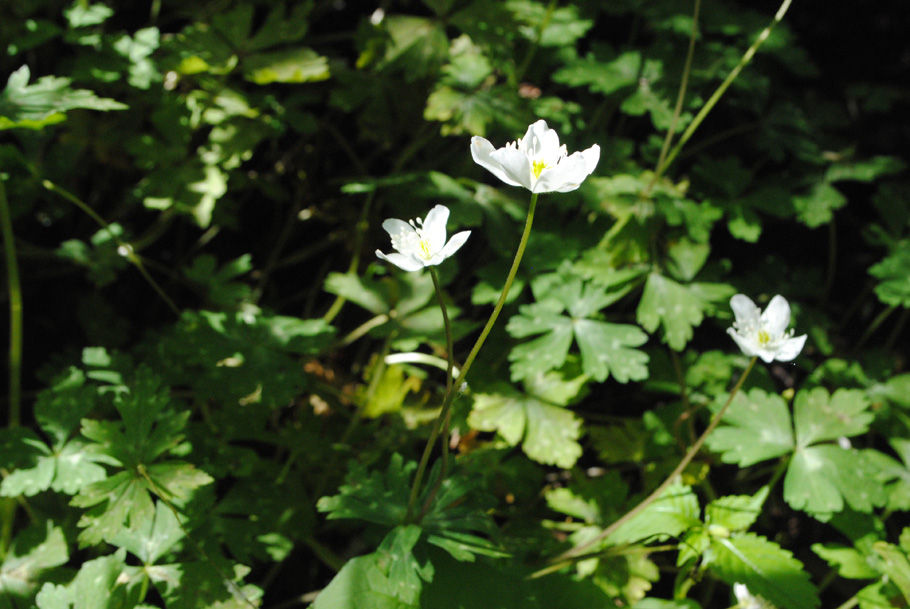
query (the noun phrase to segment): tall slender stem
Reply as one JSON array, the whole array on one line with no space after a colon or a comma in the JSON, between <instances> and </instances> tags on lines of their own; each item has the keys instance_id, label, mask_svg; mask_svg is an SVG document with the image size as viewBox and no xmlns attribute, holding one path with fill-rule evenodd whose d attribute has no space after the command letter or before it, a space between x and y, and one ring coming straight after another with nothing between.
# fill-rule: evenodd
<instances>
[{"instance_id":1,"label":"tall slender stem","mask_svg":"<svg viewBox=\"0 0 910 609\"><path fill-rule=\"evenodd\" d=\"M760 33L756 40L744 54L738 63L722 83L714 92L682 134L673 149L666 157L663 163L658 166L655 175L655 180L661 176L666 169L675 159L685 144L742 70L751 60L759 48L769 36L771 31L783 18L793 0L783 0L770 24Z\"/></svg>"},{"instance_id":2,"label":"tall slender stem","mask_svg":"<svg viewBox=\"0 0 910 609\"><path fill-rule=\"evenodd\" d=\"M126 258L129 262L133 264L146 281L161 298L172 312L176 315L180 316L180 310L156 281L151 276L146 269L140 257L129 243L124 242L112 230L110 225L87 204L74 194L47 179L43 179L40 184L47 190L60 196L73 204L95 221L102 229L107 231L111 237L118 245L118 253Z\"/></svg>"},{"instance_id":3,"label":"tall slender stem","mask_svg":"<svg viewBox=\"0 0 910 609\"><path fill-rule=\"evenodd\" d=\"M756 363L757 358L753 357L735 384L722 408L716 413L703 433L692 445L679 463L661 484L637 505L609 526L596 537L565 552L551 562L565 562L578 556L613 533L621 526L636 516L655 501L674 481L677 476L684 470L696 455L707 438L720 422L733 400Z\"/></svg>"},{"instance_id":4,"label":"tall slender stem","mask_svg":"<svg viewBox=\"0 0 910 609\"><path fill-rule=\"evenodd\" d=\"M694 49L698 31L698 20L700 9L701 0L695 0L692 19L692 26L687 53L676 102L670 125L664 140L660 153L656 168L660 168L664 163L672 141L685 97L694 54ZM652 185L658 176L655 174Z\"/></svg>"},{"instance_id":5,"label":"tall slender stem","mask_svg":"<svg viewBox=\"0 0 910 609\"><path fill-rule=\"evenodd\" d=\"M0 231L2 231L6 263L9 300L9 317L10 329L9 352L8 428L18 427L21 419L21 373L23 338L23 314L21 288L15 243L10 210L3 181L0 179Z\"/></svg>"},{"instance_id":6,"label":"tall slender stem","mask_svg":"<svg viewBox=\"0 0 910 609\"><path fill-rule=\"evenodd\" d=\"M0 230L3 240L6 265L9 300L9 313L10 329L9 354L8 421L7 425L10 429L18 427L21 421L21 378L23 335L23 317L21 288L11 215L3 180L0 178ZM0 526L0 561L4 560L11 545L16 506L15 500L11 498L0 499L0 518L3 522Z\"/></svg>"},{"instance_id":7,"label":"tall slender stem","mask_svg":"<svg viewBox=\"0 0 910 609\"><path fill-rule=\"evenodd\" d=\"M446 374L446 395L450 394L452 390L453 380L453 369L454 365L453 342L450 322L442 291L440 285L437 272L434 267L430 267L430 273L433 281L438 303L442 312L446 342L447 365ZM442 439L443 471L440 480L445 477L448 465L448 423L449 419L448 414L442 424Z\"/></svg>"},{"instance_id":8,"label":"tall slender stem","mask_svg":"<svg viewBox=\"0 0 910 609\"><path fill-rule=\"evenodd\" d=\"M486 324L474 344L457 378L457 382L449 386L443 400L443 405L432 429L417 469L410 493L406 518L409 522L413 516L413 509L416 502L432 449L444 424L448 419L449 413L455 394L454 388L461 385L497 319L506 301L510 289L515 277L528 242L532 226L539 193L532 193L525 225L519 244L500 296ZM452 361L451 351L448 360Z\"/></svg>"}]
</instances>

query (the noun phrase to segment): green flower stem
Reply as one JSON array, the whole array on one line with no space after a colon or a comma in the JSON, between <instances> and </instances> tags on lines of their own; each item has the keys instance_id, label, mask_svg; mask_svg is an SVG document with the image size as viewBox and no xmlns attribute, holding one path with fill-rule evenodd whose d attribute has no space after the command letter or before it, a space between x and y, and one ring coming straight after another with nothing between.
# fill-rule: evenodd
<instances>
[{"instance_id":1,"label":"green flower stem","mask_svg":"<svg viewBox=\"0 0 910 609\"><path fill-rule=\"evenodd\" d=\"M720 422L733 400L756 363L757 358L753 357L735 384L722 408L716 413L703 433L692 445L676 467L658 487L636 506L610 525L596 537L565 552L556 558L553 562L564 563L580 555L586 550L609 536L621 526L636 516L655 501L674 481L688 465L696 455L707 438Z\"/></svg>"},{"instance_id":2,"label":"green flower stem","mask_svg":"<svg viewBox=\"0 0 910 609\"><path fill-rule=\"evenodd\" d=\"M754 43L749 47L735 67L702 107L687 128L681 135L673 149L666 157L663 163L658 165L654 178L655 182L676 158L685 144L742 70L751 60L761 45L765 42L773 28L781 21L788 10L792 0L783 0L770 24L761 32Z\"/></svg>"},{"instance_id":3,"label":"green flower stem","mask_svg":"<svg viewBox=\"0 0 910 609\"><path fill-rule=\"evenodd\" d=\"M539 193L532 193L524 230L503 289L491 315L463 365L461 373L458 378L459 384L463 382L476 357L497 319L504 305L510 289L515 277L528 242L530 234Z\"/></svg>"},{"instance_id":4,"label":"green flower stem","mask_svg":"<svg viewBox=\"0 0 910 609\"><path fill-rule=\"evenodd\" d=\"M111 231L110 225L87 204L72 193L49 180L43 179L40 184L47 190L54 193L72 203L91 218L100 226L109 233L118 246L118 252L133 264L146 281L161 298L175 315L180 315L180 310L148 272L139 256L131 245L123 241Z\"/></svg>"},{"instance_id":5,"label":"green flower stem","mask_svg":"<svg viewBox=\"0 0 910 609\"><path fill-rule=\"evenodd\" d=\"M9 354L8 421L7 426L11 429L19 426L21 419L21 378L23 335L23 316L21 286L10 210L3 181L0 178L0 231L3 239L9 298L9 317L10 325ZM0 530L0 561L5 559L11 543L17 502L11 498L0 499L0 519L2 523Z\"/></svg>"},{"instance_id":6,"label":"green flower stem","mask_svg":"<svg viewBox=\"0 0 910 609\"><path fill-rule=\"evenodd\" d=\"M670 125L664 140L656 167L659 168L664 165L681 112L688 84L694 53L694 49L698 31L698 20L700 9L701 0L695 0L692 19L692 26L687 53L680 85L675 106ZM654 185L658 176L655 172L655 175L651 182L650 187Z\"/></svg>"},{"instance_id":7,"label":"green flower stem","mask_svg":"<svg viewBox=\"0 0 910 609\"><path fill-rule=\"evenodd\" d=\"M442 291L439 282L438 274L435 268L431 266L429 269L433 282L438 302L443 316L444 328L446 343L447 362L446 379L446 394L450 393L453 383L453 340L450 322Z\"/></svg>"},{"instance_id":8,"label":"green flower stem","mask_svg":"<svg viewBox=\"0 0 910 609\"><path fill-rule=\"evenodd\" d=\"M366 334L371 330L384 324L390 320L389 314L380 314L363 323L338 341L338 346L347 346L354 342Z\"/></svg>"},{"instance_id":9,"label":"green flower stem","mask_svg":"<svg viewBox=\"0 0 910 609\"><path fill-rule=\"evenodd\" d=\"M15 243L10 210L3 181L0 179L0 229L2 233L6 263L9 300L10 337L9 344L8 428L18 427L21 419L21 371L23 340L23 317L21 288Z\"/></svg>"},{"instance_id":10,"label":"green flower stem","mask_svg":"<svg viewBox=\"0 0 910 609\"><path fill-rule=\"evenodd\" d=\"M417 469L409 498L406 520L410 521L414 515L413 510L426 469L433 446L443 426L449 420L449 413L455 394L454 387L459 386L463 383L472 365L498 317L504 305L515 277L528 242L532 226L539 193L532 193L524 229L518 247L501 293L493 311L471 350L457 378L457 383L447 386L447 391L444 397L441 411L435 422ZM449 359L451 363L452 355L450 346L449 351ZM428 501L425 507L429 505Z\"/></svg>"}]
</instances>

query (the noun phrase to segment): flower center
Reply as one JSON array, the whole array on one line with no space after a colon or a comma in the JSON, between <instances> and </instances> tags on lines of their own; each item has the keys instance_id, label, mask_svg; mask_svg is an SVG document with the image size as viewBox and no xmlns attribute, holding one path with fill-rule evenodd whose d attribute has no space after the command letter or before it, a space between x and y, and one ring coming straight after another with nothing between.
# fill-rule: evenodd
<instances>
[{"instance_id":1,"label":"flower center","mask_svg":"<svg viewBox=\"0 0 910 609\"><path fill-rule=\"evenodd\" d=\"M765 329L759 330L757 335L759 344L766 345L772 340L769 334Z\"/></svg>"},{"instance_id":2,"label":"flower center","mask_svg":"<svg viewBox=\"0 0 910 609\"><path fill-rule=\"evenodd\" d=\"M532 172L535 178L535 179L539 179L542 172L547 166L545 162L541 160L535 160L532 164Z\"/></svg>"},{"instance_id":3,"label":"flower center","mask_svg":"<svg viewBox=\"0 0 910 609\"><path fill-rule=\"evenodd\" d=\"M419 248L418 256L424 260L428 260L432 258L432 254L430 250L430 245L427 239L421 237L418 244Z\"/></svg>"}]
</instances>

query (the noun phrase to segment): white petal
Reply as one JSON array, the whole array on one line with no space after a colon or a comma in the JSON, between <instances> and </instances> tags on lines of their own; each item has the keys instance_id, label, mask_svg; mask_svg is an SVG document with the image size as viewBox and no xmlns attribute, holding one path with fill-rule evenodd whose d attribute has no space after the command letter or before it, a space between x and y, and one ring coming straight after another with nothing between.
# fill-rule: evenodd
<instances>
[{"instance_id":1,"label":"white petal","mask_svg":"<svg viewBox=\"0 0 910 609\"><path fill-rule=\"evenodd\" d=\"M494 172L499 177L509 184L520 185L530 190L532 186L531 164L528 156L521 152L515 148L506 147L494 151L491 156L501 169L508 179L504 179Z\"/></svg>"},{"instance_id":2,"label":"white petal","mask_svg":"<svg viewBox=\"0 0 910 609\"><path fill-rule=\"evenodd\" d=\"M461 231L461 232L454 234L449 240L441 252L443 259L447 258L453 255L456 251L462 247L470 235L471 231Z\"/></svg>"},{"instance_id":3,"label":"white petal","mask_svg":"<svg viewBox=\"0 0 910 609\"><path fill-rule=\"evenodd\" d=\"M595 144L580 153L585 159L587 174L588 176L593 172L599 162L600 154L600 150L599 145Z\"/></svg>"},{"instance_id":4,"label":"white petal","mask_svg":"<svg viewBox=\"0 0 910 609\"><path fill-rule=\"evenodd\" d=\"M385 254L377 249L376 254L379 258L387 261L406 271L417 271L424 267L424 263L412 256L408 256L400 253Z\"/></svg>"},{"instance_id":5,"label":"white petal","mask_svg":"<svg viewBox=\"0 0 910 609\"><path fill-rule=\"evenodd\" d=\"M567 192L577 189L582 181L588 176L585 160L581 153L577 152L564 159L555 167L544 169L534 186L534 192Z\"/></svg>"},{"instance_id":6,"label":"white petal","mask_svg":"<svg viewBox=\"0 0 910 609\"><path fill-rule=\"evenodd\" d=\"M737 324L755 324L759 319L761 314L760 310L753 302L753 301L743 294L735 294L730 301L730 305L734 313Z\"/></svg>"},{"instance_id":7,"label":"white petal","mask_svg":"<svg viewBox=\"0 0 910 609\"><path fill-rule=\"evenodd\" d=\"M801 335L801 336L790 338L785 340L777 347L775 359L782 362L791 361L797 357L803 348L807 338L807 335Z\"/></svg>"},{"instance_id":8,"label":"white petal","mask_svg":"<svg viewBox=\"0 0 910 609\"><path fill-rule=\"evenodd\" d=\"M522 186L521 182L517 181L504 171L499 161L493 159L493 153L497 151L490 142L484 138L477 136L473 136L471 142L471 151L472 157L475 162L489 171L501 180L506 183L513 186Z\"/></svg>"},{"instance_id":9,"label":"white petal","mask_svg":"<svg viewBox=\"0 0 910 609\"><path fill-rule=\"evenodd\" d=\"M450 213L448 207L441 205L436 205L428 213L423 222L423 234L428 241L430 248L430 252L434 253L439 251L444 247L446 238L446 224Z\"/></svg>"},{"instance_id":10,"label":"white petal","mask_svg":"<svg viewBox=\"0 0 910 609\"><path fill-rule=\"evenodd\" d=\"M415 230L410 224L402 220L394 218L390 218L383 221L382 227L391 237L395 237L403 231L407 232Z\"/></svg>"},{"instance_id":11,"label":"white petal","mask_svg":"<svg viewBox=\"0 0 910 609\"><path fill-rule=\"evenodd\" d=\"M761 316L762 321L765 328L772 337L780 336L784 333L790 322L790 307L786 299L779 295L775 295L771 300Z\"/></svg>"},{"instance_id":12,"label":"white petal","mask_svg":"<svg viewBox=\"0 0 910 609\"><path fill-rule=\"evenodd\" d=\"M754 340L739 334L732 328L728 328L727 332L734 340L740 348L743 353L748 356L756 356L760 354L760 350Z\"/></svg>"},{"instance_id":13,"label":"white petal","mask_svg":"<svg viewBox=\"0 0 910 609\"><path fill-rule=\"evenodd\" d=\"M529 126L520 141L519 150L530 156L535 156L540 150L540 145L546 132L550 130L545 120L541 119L529 125Z\"/></svg>"}]
</instances>

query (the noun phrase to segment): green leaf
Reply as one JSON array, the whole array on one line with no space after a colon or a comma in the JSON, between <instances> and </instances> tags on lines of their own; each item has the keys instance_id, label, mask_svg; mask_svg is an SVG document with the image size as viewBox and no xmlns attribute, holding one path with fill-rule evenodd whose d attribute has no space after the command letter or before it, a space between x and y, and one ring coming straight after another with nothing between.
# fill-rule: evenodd
<instances>
[{"instance_id":1,"label":"green leaf","mask_svg":"<svg viewBox=\"0 0 910 609\"><path fill-rule=\"evenodd\" d=\"M729 538L713 537L706 559L709 569L728 584L744 583L754 595L762 596L780 609L810 609L820 605L817 592L801 562L793 558L792 554L775 543L755 534L743 533Z\"/></svg>"},{"instance_id":2,"label":"green leaf","mask_svg":"<svg viewBox=\"0 0 910 609\"><path fill-rule=\"evenodd\" d=\"M831 182L850 180L864 182L872 182L881 176L885 176L901 172L906 167L906 163L898 157L888 156L876 156L868 159L846 163L835 164L829 167L825 175L826 181Z\"/></svg>"},{"instance_id":3,"label":"green leaf","mask_svg":"<svg viewBox=\"0 0 910 609\"><path fill-rule=\"evenodd\" d=\"M572 467L583 451L578 441L581 431L582 421L574 413L559 406L552 405L534 396L505 389L497 394L477 394L467 422L471 427L483 431L497 431L509 445L514 446L521 442L522 449L529 458L538 462L566 468Z\"/></svg>"},{"instance_id":4,"label":"green leaf","mask_svg":"<svg viewBox=\"0 0 910 609\"><path fill-rule=\"evenodd\" d=\"M873 548L876 553L883 560L883 569L885 573L896 585L900 590L904 598L905 603L910 604L910 559L906 550L891 544L882 541L874 543Z\"/></svg>"},{"instance_id":5,"label":"green leaf","mask_svg":"<svg viewBox=\"0 0 910 609\"><path fill-rule=\"evenodd\" d=\"M595 54L589 53L583 58L577 58L572 60L552 75L552 81L576 87L586 85L591 92L607 95L624 88L630 87L637 84L641 65L641 54L637 51L630 51L621 54L609 61L602 60Z\"/></svg>"},{"instance_id":6,"label":"green leaf","mask_svg":"<svg viewBox=\"0 0 910 609\"><path fill-rule=\"evenodd\" d=\"M632 347L642 346L648 339L648 335L636 326L627 324L614 324L586 319L574 321L573 328L582 358L582 365L585 373L597 381L604 381L610 376L620 383L625 383L631 380L642 380L648 377L647 363L650 357L645 353Z\"/></svg>"},{"instance_id":7,"label":"green leaf","mask_svg":"<svg viewBox=\"0 0 910 609\"><path fill-rule=\"evenodd\" d=\"M817 442L858 435L866 432L874 417L868 410L870 403L861 390L838 389L832 396L824 388L818 387L813 389L800 391L796 396L794 403L794 422L798 447L805 447Z\"/></svg>"},{"instance_id":8,"label":"green leaf","mask_svg":"<svg viewBox=\"0 0 910 609\"><path fill-rule=\"evenodd\" d=\"M899 306L910 309L910 240L904 239L897 243L889 255L869 269L869 273L881 281L875 287L876 294L883 303L893 306Z\"/></svg>"},{"instance_id":9,"label":"green leaf","mask_svg":"<svg viewBox=\"0 0 910 609\"><path fill-rule=\"evenodd\" d=\"M6 607L25 606L41 580L43 573L49 569L65 564L68 559L68 549L62 530L48 521L41 525L35 525L21 531L14 539L0 567L0 606ZM5 604L5 599L18 599L19 603Z\"/></svg>"},{"instance_id":10,"label":"green leaf","mask_svg":"<svg viewBox=\"0 0 910 609\"><path fill-rule=\"evenodd\" d=\"M716 293L708 294L699 289L700 284L683 285L657 273L651 273L648 277L637 311L637 321L646 331L654 333L660 325L663 329L663 339L673 350L681 351L693 336L693 328L702 322L705 310L710 306L710 301L723 298L729 292L725 289Z\"/></svg>"},{"instance_id":11,"label":"green leaf","mask_svg":"<svg viewBox=\"0 0 910 609\"><path fill-rule=\"evenodd\" d=\"M789 453L794 448L794 440L789 411L783 399L778 396L756 388L748 392L739 392L734 398L719 427L707 437L707 445L713 451L721 453L722 460L727 463L735 463L743 467Z\"/></svg>"},{"instance_id":12,"label":"green leaf","mask_svg":"<svg viewBox=\"0 0 910 609\"><path fill-rule=\"evenodd\" d=\"M814 552L828 563L831 567L836 569L841 577L852 579L873 579L879 577L879 572L873 568L865 555L855 548L836 544L815 543L811 547Z\"/></svg>"},{"instance_id":13,"label":"green leaf","mask_svg":"<svg viewBox=\"0 0 910 609\"><path fill-rule=\"evenodd\" d=\"M144 565L152 565L185 536L175 513L161 501L156 501L154 518L143 522L139 527L132 529L125 528L121 530L110 539L110 543L118 547L122 547L140 559Z\"/></svg>"},{"instance_id":14,"label":"green leaf","mask_svg":"<svg viewBox=\"0 0 910 609\"><path fill-rule=\"evenodd\" d=\"M116 553L84 562L73 580L65 586L45 583L35 598L38 609L118 609L135 606L138 602L139 590L138 586L131 587L120 579L126 569L123 550Z\"/></svg>"},{"instance_id":15,"label":"green leaf","mask_svg":"<svg viewBox=\"0 0 910 609\"><path fill-rule=\"evenodd\" d=\"M615 544L630 543L643 540L658 541L677 536L692 527L700 524L700 511L698 499L691 488L677 483L670 486L652 503L636 516L619 527L608 539Z\"/></svg>"},{"instance_id":16,"label":"green leaf","mask_svg":"<svg viewBox=\"0 0 910 609\"><path fill-rule=\"evenodd\" d=\"M248 80L259 85L263 85L277 82L282 83L300 83L321 81L330 78L328 58L320 55L310 48L300 48L260 53L249 56L243 62L244 77Z\"/></svg>"},{"instance_id":17,"label":"green leaf","mask_svg":"<svg viewBox=\"0 0 910 609\"><path fill-rule=\"evenodd\" d=\"M243 584L242 579L250 569L242 565L234 564L232 570L229 563L223 563L219 569L214 569L211 561L200 561L147 567L146 571L165 602L166 609L197 609L201 608L226 609L248 609L252 606L258 606L257 601L262 597L262 591L256 586ZM229 581L222 573L230 573Z\"/></svg>"},{"instance_id":18,"label":"green leaf","mask_svg":"<svg viewBox=\"0 0 910 609\"><path fill-rule=\"evenodd\" d=\"M317 509L321 512L328 512L327 519L354 518L380 524L393 526L403 521L407 511L407 503L410 491L410 478L416 467L416 463L412 461L405 462L400 454L396 453L391 456L388 467L384 473L376 471L368 472L365 466L355 461L351 461L344 485L340 485L338 495L321 497L317 503Z\"/></svg>"},{"instance_id":19,"label":"green leaf","mask_svg":"<svg viewBox=\"0 0 910 609\"><path fill-rule=\"evenodd\" d=\"M125 109L127 106L114 100L97 97L92 91L70 88L70 79L53 76L45 76L38 79L33 85L29 85L30 73L29 67L24 65L10 75L6 88L0 94L0 130L15 128L40 129L46 126L65 120L65 113L70 110L80 108L104 111Z\"/></svg>"},{"instance_id":20,"label":"green leaf","mask_svg":"<svg viewBox=\"0 0 910 609\"><path fill-rule=\"evenodd\" d=\"M798 219L810 228L814 228L826 224L832 220L834 211L844 206L847 202L847 198L827 182L819 182L812 189L808 195L794 197L792 200Z\"/></svg>"},{"instance_id":21,"label":"green leaf","mask_svg":"<svg viewBox=\"0 0 910 609\"><path fill-rule=\"evenodd\" d=\"M379 566L380 557L377 552L349 560L322 591L318 595L311 609L348 609L354 607L361 609L416 609L417 605L405 604L389 592L395 589Z\"/></svg>"},{"instance_id":22,"label":"green leaf","mask_svg":"<svg viewBox=\"0 0 910 609\"><path fill-rule=\"evenodd\" d=\"M519 338L543 333L543 336L514 347L508 356L512 363L512 380L518 380L561 367L565 362L573 339L578 342L584 372L595 380L604 381L611 375L618 381L641 380L647 377L647 354L632 348L645 344L648 336L636 326L610 323L589 318L619 296L595 282L584 282L578 278L553 274L538 278L533 287L536 295L547 295L534 304L520 306L520 313L509 320L507 330L511 335Z\"/></svg>"},{"instance_id":23,"label":"green leaf","mask_svg":"<svg viewBox=\"0 0 910 609\"><path fill-rule=\"evenodd\" d=\"M826 444L803 448L798 448L791 459L784 482L784 498L791 507L803 510L822 520L827 520L831 514L842 510L845 504L860 512L870 512L874 507L884 505L888 497L882 472L867 452L854 449L844 449L835 445Z\"/></svg>"},{"instance_id":24,"label":"green leaf","mask_svg":"<svg viewBox=\"0 0 910 609\"><path fill-rule=\"evenodd\" d=\"M717 525L731 532L738 531L745 531L753 524L761 512L761 508L768 495L769 489L766 485L760 489L755 495L728 495L712 501L705 508L705 521L708 526Z\"/></svg>"},{"instance_id":25,"label":"green leaf","mask_svg":"<svg viewBox=\"0 0 910 609\"><path fill-rule=\"evenodd\" d=\"M414 525L395 526L386 536L375 553L377 557L376 565L385 577L373 582L377 591L395 598L409 606L415 606L419 599L423 581L432 581L434 572L431 562L420 565L411 552L421 535L421 527Z\"/></svg>"}]
</instances>

